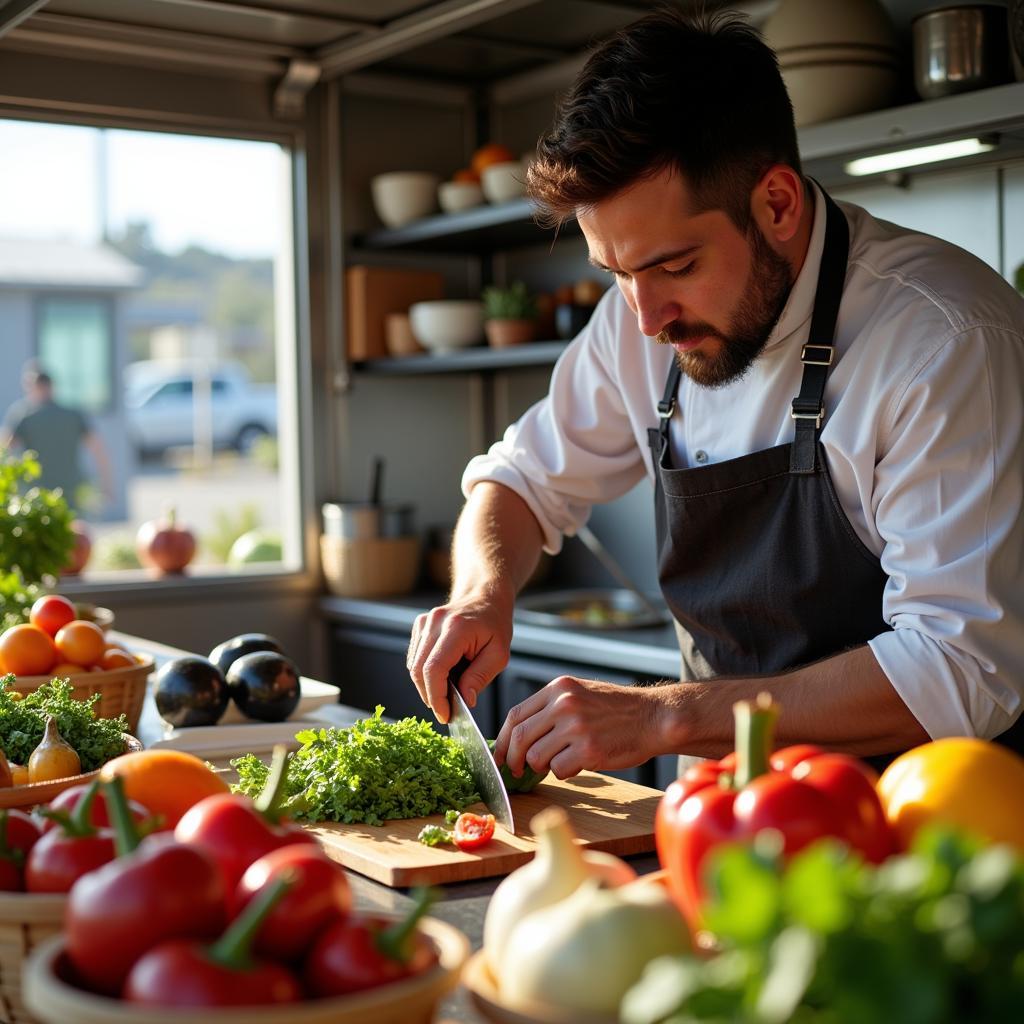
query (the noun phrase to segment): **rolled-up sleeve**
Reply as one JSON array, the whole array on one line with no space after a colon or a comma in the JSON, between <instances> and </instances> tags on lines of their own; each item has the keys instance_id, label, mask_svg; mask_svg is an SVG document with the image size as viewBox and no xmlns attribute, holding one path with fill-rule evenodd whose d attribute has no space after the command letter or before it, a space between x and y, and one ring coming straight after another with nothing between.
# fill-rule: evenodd
<instances>
[{"instance_id":1,"label":"rolled-up sleeve","mask_svg":"<svg viewBox=\"0 0 1024 1024\"><path fill-rule=\"evenodd\" d=\"M880 410L892 443L882 452L875 470L875 524L885 543L880 562L889 578L883 597L883 616L894 629L869 642L877 661L905 703L932 738L963 734L994 738L1014 723L1024 704L1024 527L1021 467L1024 463L1024 413L1020 395L1024 376L1024 338L1007 329L975 328L953 334L924 366L918 367L896 394L890 409Z\"/></svg>"},{"instance_id":2,"label":"rolled-up sleeve","mask_svg":"<svg viewBox=\"0 0 1024 1024\"><path fill-rule=\"evenodd\" d=\"M610 292L600 303L586 328L568 347L554 367L548 394L515 422L487 452L471 460L463 474L462 489L466 497L478 481L496 481L515 491L528 505L543 530L545 550L554 555L561 549L563 534L572 535L586 522L593 504L611 501L627 492L645 473L643 458L628 415L617 370L615 296Z\"/></svg>"}]
</instances>

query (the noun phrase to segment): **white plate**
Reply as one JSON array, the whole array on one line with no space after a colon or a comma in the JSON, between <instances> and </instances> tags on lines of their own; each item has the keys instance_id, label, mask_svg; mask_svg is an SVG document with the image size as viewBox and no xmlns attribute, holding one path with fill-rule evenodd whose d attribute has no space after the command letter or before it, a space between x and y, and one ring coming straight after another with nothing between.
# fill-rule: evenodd
<instances>
[{"instance_id":1,"label":"white plate","mask_svg":"<svg viewBox=\"0 0 1024 1024\"><path fill-rule=\"evenodd\" d=\"M169 729L162 739L150 744L151 748L165 747L192 753L208 761L224 766L231 759L250 752L262 758L268 758L275 745L282 744L293 750L301 746L295 739L296 733L308 728L345 727L370 714L365 710L333 703L313 708L304 718L294 718L278 723L265 723L248 720L232 723L198 727Z\"/></svg>"}]
</instances>

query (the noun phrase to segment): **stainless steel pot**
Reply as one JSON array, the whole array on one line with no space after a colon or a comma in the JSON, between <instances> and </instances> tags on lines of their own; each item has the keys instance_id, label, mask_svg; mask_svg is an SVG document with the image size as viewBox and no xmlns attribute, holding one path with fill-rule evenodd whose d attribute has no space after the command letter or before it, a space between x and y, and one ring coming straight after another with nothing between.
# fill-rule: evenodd
<instances>
[{"instance_id":1,"label":"stainless steel pot","mask_svg":"<svg viewBox=\"0 0 1024 1024\"><path fill-rule=\"evenodd\" d=\"M322 504L323 533L328 536L349 540L361 540L372 539L380 537L381 507L372 503L349 503L330 502Z\"/></svg>"},{"instance_id":2,"label":"stainless steel pot","mask_svg":"<svg viewBox=\"0 0 1024 1024\"><path fill-rule=\"evenodd\" d=\"M1010 50L1008 40L1008 16L1006 7L992 4L977 4L944 8L927 12L916 18L912 25L915 88L922 99L931 99L1001 84L1011 80Z\"/></svg>"}]
</instances>

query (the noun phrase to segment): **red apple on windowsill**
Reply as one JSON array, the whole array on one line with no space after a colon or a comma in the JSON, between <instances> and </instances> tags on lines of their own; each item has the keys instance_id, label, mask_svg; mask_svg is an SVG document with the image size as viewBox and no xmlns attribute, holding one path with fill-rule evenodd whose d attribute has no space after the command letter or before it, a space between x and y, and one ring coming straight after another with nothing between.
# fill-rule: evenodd
<instances>
[{"instance_id":1,"label":"red apple on windowsill","mask_svg":"<svg viewBox=\"0 0 1024 1024\"><path fill-rule=\"evenodd\" d=\"M175 510L171 509L164 518L148 521L141 525L136 536L136 550L143 564L153 567L160 575L182 573L196 553L196 542L194 534L186 527L178 524Z\"/></svg>"},{"instance_id":2,"label":"red apple on windowsill","mask_svg":"<svg viewBox=\"0 0 1024 1024\"><path fill-rule=\"evenodd\" d=\"M91 555L92 545L90 536L86 524L80 520L74 520L71 525L74 540L74 544L70 554L68 563L61 571L62 576L77 575L84 569Z\"/></svg>"}]
</instances>

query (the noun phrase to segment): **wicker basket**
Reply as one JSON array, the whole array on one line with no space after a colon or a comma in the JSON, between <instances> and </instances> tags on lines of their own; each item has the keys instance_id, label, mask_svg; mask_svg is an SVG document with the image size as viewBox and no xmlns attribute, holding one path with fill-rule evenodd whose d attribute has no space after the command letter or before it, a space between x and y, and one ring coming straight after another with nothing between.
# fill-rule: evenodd
<instances>
[{"instance_id":1,"label":"wicker basket","mask_svg":"<svg viewBox=\"0 0 1024 1024\"><path fill-rule=\"evenodd\" d=\"M527 1011L509 1007L501 1001L496 981L489 968L482 951L478 951L469 959L463 971L462 982L468 991L471 1003L484 1019L495 1024L616 1024L617 1018L590 1013L574 1014L556 1007L536 1006Z\"/></svg>"},{"instance_id":2,"label":"wicker basket","mask_svg":"<svg viewBox=\"0 0 1024 1024\"><path fill-rule=\"evenodd\" d=\"M26 810L48 801L64 790L90 781L99 774L99 769L89 772L48 781L0 788L0 808L17 808ZM124 753L141 751L143 747L142 743L132 735L124 734L125 744Z\"/></svg>"},{"instance_id":3,"label":"wicker basket","mask_svg":"<svg viewBox=\"0 0 1024 1024\"><path fill-rule=\"evenodd\" d=\"M197 1024L303 1024L430 1024L441 999L455 987L470 947L465 935L449 924L427 916L419 925L438 950L439 964L432 970L405 980L349 996L309 1001L277 1007L247 1007L235 1009L189 1009L167 1010L137 1006L87 992L69 983L62 936L54 936L39 946L26 963L23 978L27 1005L42 1024Z\"/></svg>"},{"instance_id":4,"label":"wicker basket","mask_svg":"<svg viewBox=\"0 0 1024 1024\"><path fill-rule=\"evenodd\" d=\"M123 713L127 719L128 732L133 732L137 729L146 691L147 680L154 668L153 658L136 655L138 665L115 669L93 671L69 677L75 699L84 700L99 692L101 698L93 708L98 718L115 718ZM41 676L16 676L11 688L26 695L52 679L51 675Z\"/></svg>"},{"instance_id":5,"label":"wicker basket","mask_svg":"<svg viewBox=\"0 0 1024 1024\"><path fill-rule=\"evenodd\" d=\"M36 1024L39 1018L32 1016L25 1007L22 997L22 974L23 962L36 945L56 935L61 931L67 898L65 894L6 893L0 893L0 1019L8 1024Z\"/></svg>"}]
</instances>

